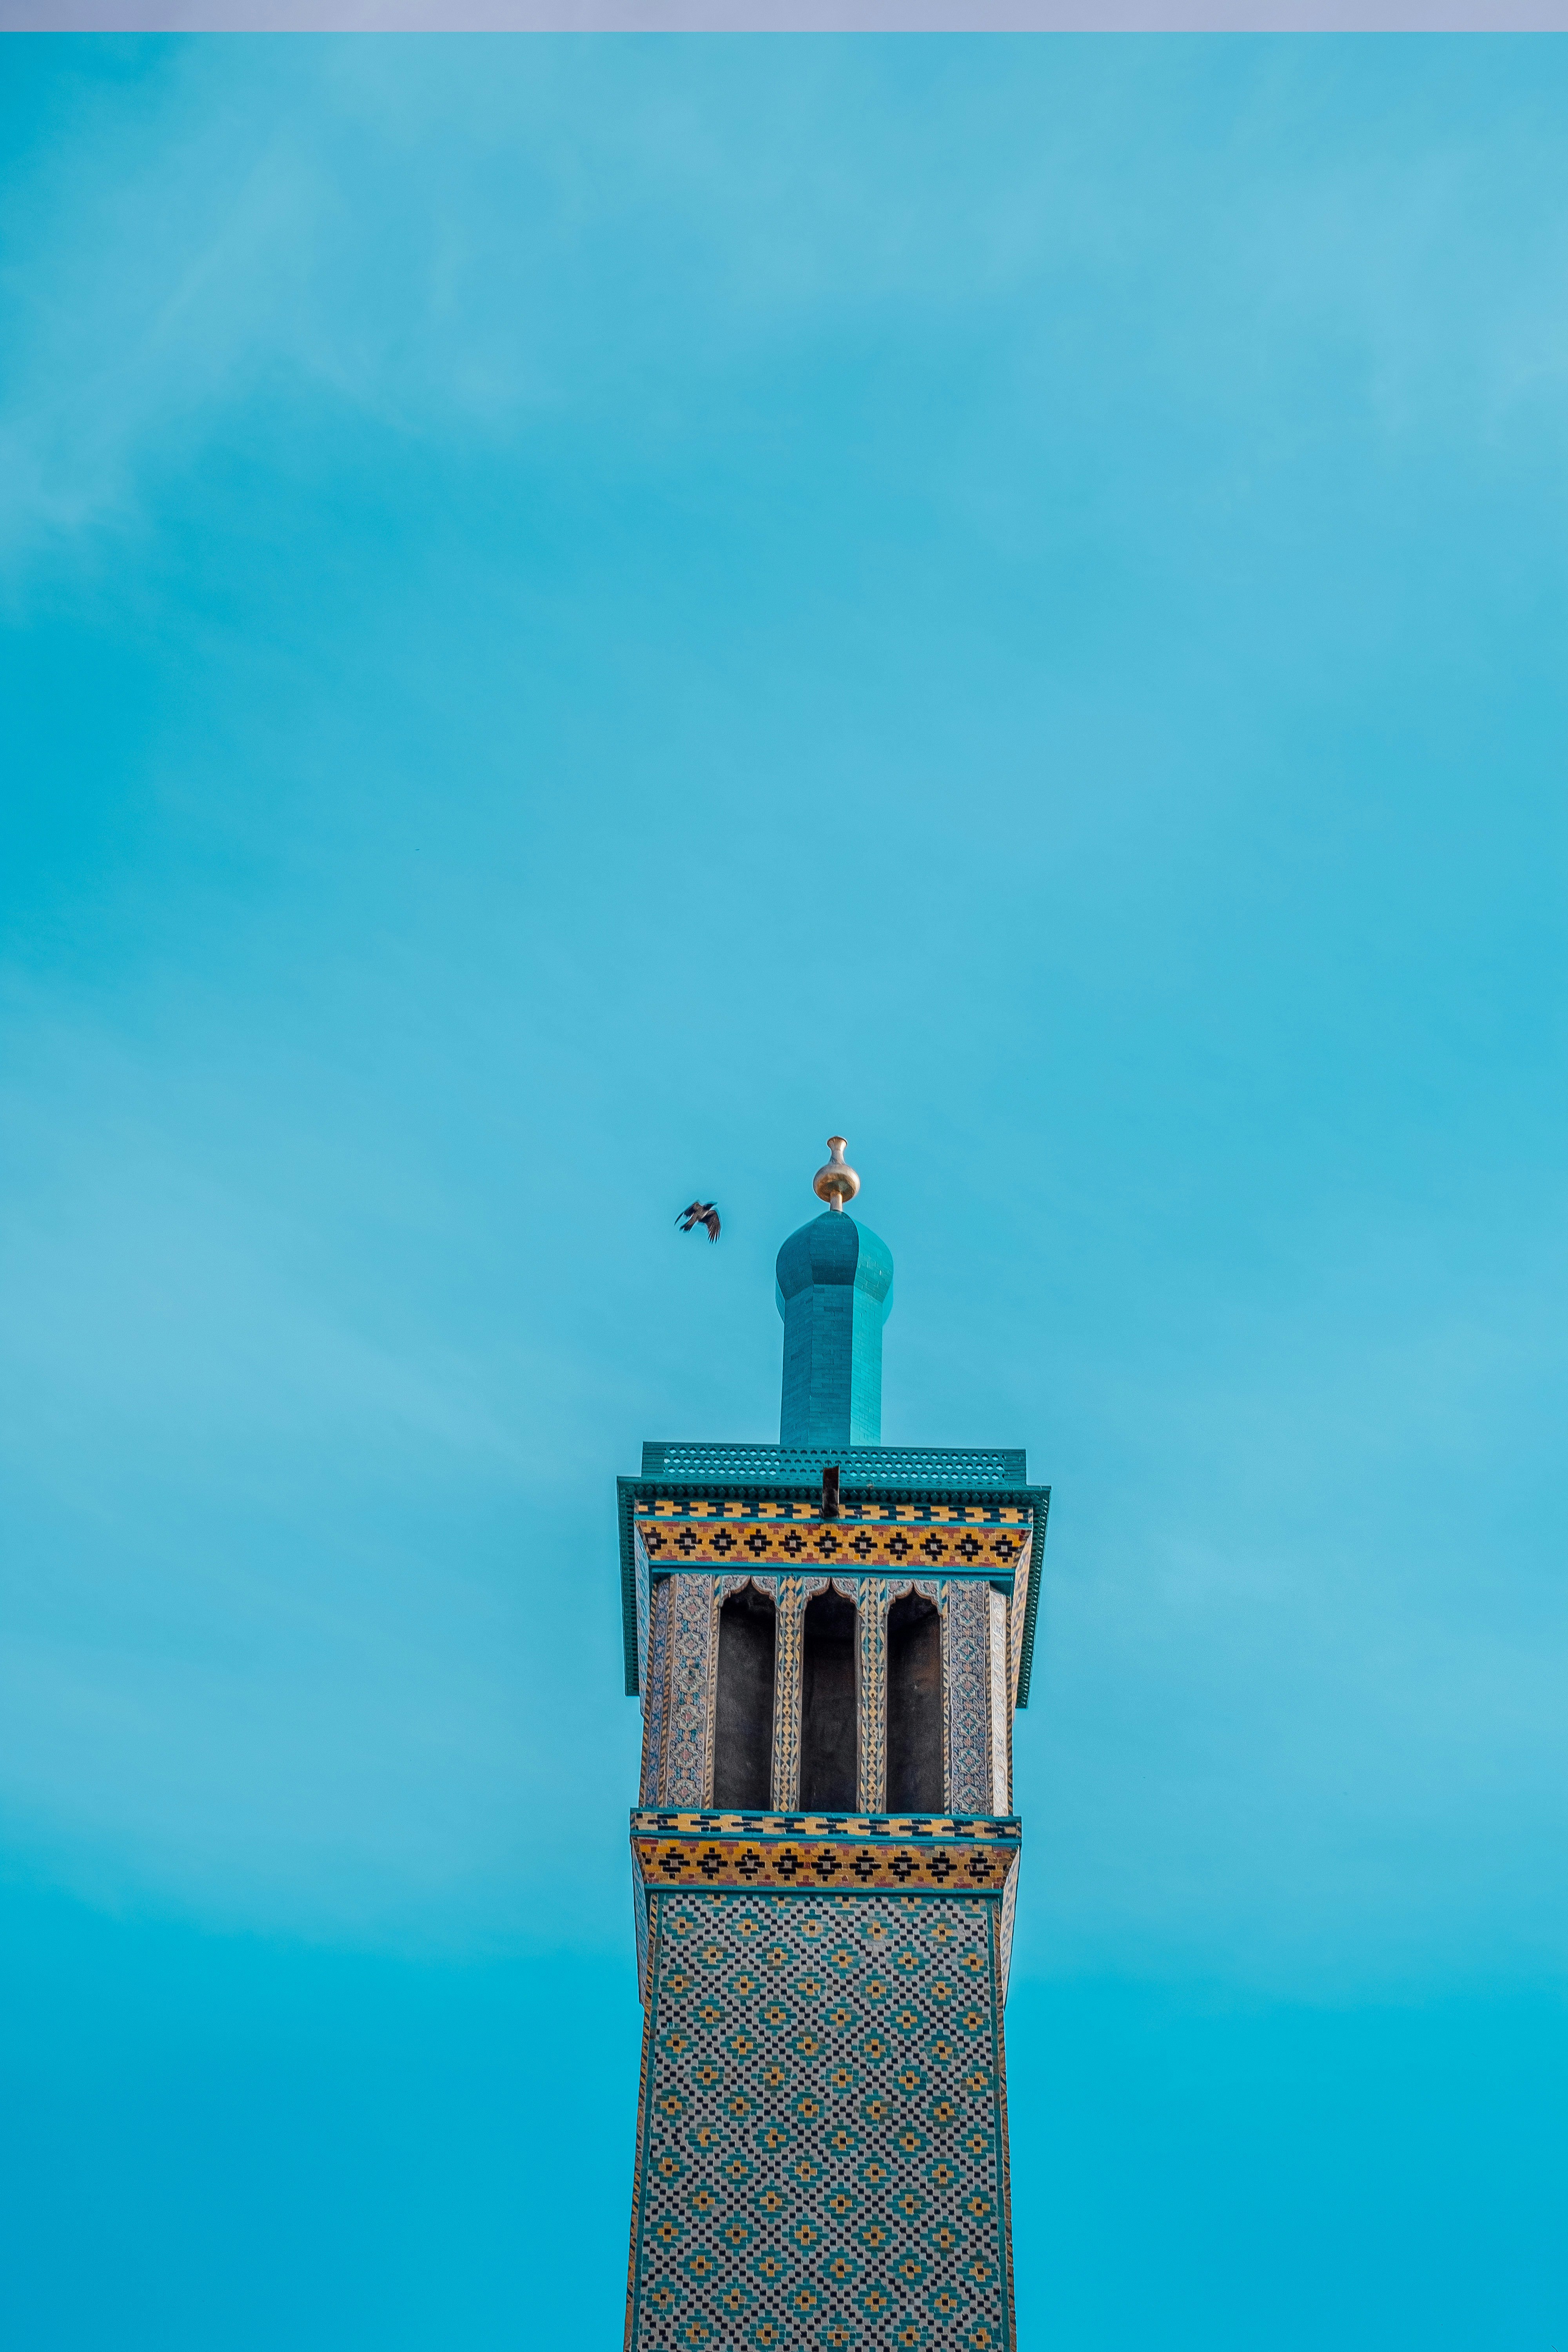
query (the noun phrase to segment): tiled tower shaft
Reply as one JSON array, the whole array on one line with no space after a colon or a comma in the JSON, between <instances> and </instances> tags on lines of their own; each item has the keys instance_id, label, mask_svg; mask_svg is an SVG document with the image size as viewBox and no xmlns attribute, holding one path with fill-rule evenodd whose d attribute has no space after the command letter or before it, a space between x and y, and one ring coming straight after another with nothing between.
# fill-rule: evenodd
<instances>
[{"instance_id":1,"label":"tiled tower shaft","mask_svg":"<svg viewBox=\"0 0 1568 2352\"><path fill-rule=\"evenodd\" d=\"M619 1482L628 1685L643 1700L643 1763L631 1847L645 2032L626 2317L626 2352L1001 2352L1014 2344L1003 2016L1020 1842L1011 1798L1011 1723L1027 1696L1048 1490L1030 1486L1019 1451L891 1448L857 1439L879 1409L880 1334L892 1271L885 1247L836 1209L786 1242L778 1260L786 1354L782 1445L647 1445L640 1476Z\"/></svg>"},{"instance_id":2,"label":"tiled tower shaft","mask_svg":"<svg viewBox=\"0 0 1568 2352\"><path fill-rule=\"evenodd\" d=\"M867 1448L844 1462L839 1517L824 1517L818 1462L775 1448L723 1449L728 1478L694 1477L721 1450L648 1447L645 1476L623 1484L645 1723L641 1801L633 1815L633 1853L647 2033L627 2316L629 2347L906 2346L978 2352L1013 2341L1002 2023L1020 1836L1010 1801L1010 1727L1015 1701L1025 1696L1047 1494L1027 1485L1021 1458L999 1454L939 1455ZM797 1803L806 1699L805 1612L828 1592L854 1609L855 1808L807 1813ZM739 1596L772 1604L773 1633L767 1807L730 1807L718 1789L724 1609ZM890 1620L915 1599L934 1611L940 1635L941 1809L902 1812L889 1801Z\"/></svg>"}]
</instances>

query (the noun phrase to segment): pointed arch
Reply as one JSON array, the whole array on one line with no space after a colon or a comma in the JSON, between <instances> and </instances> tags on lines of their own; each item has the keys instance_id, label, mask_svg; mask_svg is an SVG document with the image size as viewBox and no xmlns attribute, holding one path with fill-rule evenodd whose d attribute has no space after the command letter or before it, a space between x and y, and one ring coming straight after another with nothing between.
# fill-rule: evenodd
<instances>
[{"instance_id":1,"label":"pointed arch","mask_svg":"<svg viewBox=\"0 0 1568 2352\"><path fill-rule=\"evenodd\" d=\"M713 1802L716 1807L763 1811L771 1805L776 1672L776 1610L772 1593L749 1581L721 1601L719 1620L714 1747Z\"/></svg>"},{"instance_id":2,"label":"pointed arch","mask_svg":"<svg viewBox=\"0 0 1568 2352\"><path fill-rule=\"evenodd\" d=\"M853 1812L858 1797L858 1612L856 1601L831 1588L808 1601L803 1626L799 1805L803 1811Z\"/></svg>"},{"instance_id":3,"label":"pointed arch","mask_svg":"<svg viewBox=\"0 0 1568 2352\"><path fill-rule=\"evenodd\" d=\"M944 1746L942 1620L935 1600L912 1591L893 1601L887 1620L887 1764L886 1801L889 1811L940 1813L944 1809Z\"/></svg>"}]
</instances>

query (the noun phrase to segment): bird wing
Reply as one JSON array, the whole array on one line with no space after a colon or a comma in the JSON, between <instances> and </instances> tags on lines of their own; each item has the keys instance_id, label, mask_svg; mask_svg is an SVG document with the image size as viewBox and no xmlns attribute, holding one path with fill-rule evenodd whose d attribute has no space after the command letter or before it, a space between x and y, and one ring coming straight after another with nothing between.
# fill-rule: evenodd
<instances>
[{"instance_id":1,"label":"bird wing","mask_svg":"<svg viewBox=\"0 0 1568 2352\"><path fill-rule=\"evenodd\" d=\"M715 1207L710 1206L701 1221L707 1228L710 1242L716 1243L720 1237L721 1226L720 1215Z\"/></svg>"},{"instance_id":2,"label":"bird wing","mask_svg":"<svg viewBox=\"0 0 1568 2352\"><path fill-rule=\"evenodd\" d=\"M702 1213L704 1205L695 1200L687 1209L679 1213L675 1223L684 1230L689 1231Z\"/></svg>"}]
</instances>

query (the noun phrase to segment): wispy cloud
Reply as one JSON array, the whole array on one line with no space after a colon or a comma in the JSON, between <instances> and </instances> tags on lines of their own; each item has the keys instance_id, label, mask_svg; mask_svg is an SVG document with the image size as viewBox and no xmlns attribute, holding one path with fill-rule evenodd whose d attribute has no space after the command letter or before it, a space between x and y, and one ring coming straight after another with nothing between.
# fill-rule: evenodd
<instances>
[{"instance_id":1,"label":"wispy cloud","mask_svg":"<svg viewBox=\"0 0 1568 2352\"><path fill-rule=\"evenodd\" d=\"M57 131L15 170L5 257L5 488L22 828L8 865L3 1365L7 1454L5 1814L26 1852L79 1883L335 1936L619 1938L635 1712L619 1700L609 1479L646 1434L769 1434L777 1399L770 1265L828 1125L849 1128L900 1265L888 1425L922 1440L1026 1441L1058 1490L1038 1702L1018 1736L1032 1841L1025 1966L1166 1964L1288 1982L1539 1963L1567 1934L1548 1863L1563 1835L1554 1459L1563 1386L1557 912L1561 398L1553 299L1567 214L1552 73L1436 49L721 47L342 44L149 49L118 78L66 68ZM668 1218L693 1182L722 1192L724 1249L680 1255Z\"/></svg>"}]
</instances>

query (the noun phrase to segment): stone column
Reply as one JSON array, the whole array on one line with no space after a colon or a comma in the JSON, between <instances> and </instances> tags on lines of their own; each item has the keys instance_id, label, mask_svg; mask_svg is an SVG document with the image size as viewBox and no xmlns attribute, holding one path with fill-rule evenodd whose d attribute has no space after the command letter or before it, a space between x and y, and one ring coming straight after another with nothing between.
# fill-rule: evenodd
<instances>
[{"instance_id":1,"label":"stone column","mask_svg":"<svg viewBox=\"0 0 1568 2352\"><path fill-rule=\"evenodd\" d=\"M666 1804L672 1808L701 1809L710 1803L712 1779L714 1685L716 1671L716 1578L679 1572L671 1577L669 1696L667 1717Z\"/></svg>"},{"instance_id":2,"label":"stone column","mask_svg":"<svg viewBox=\"0 0 1568 2352\"><path fill-rule=\"evenodd\" d=\"M859 1638L858 1691L858 1808L868 1813L883 1811L886 1805L887 1710L887 1616L890 1601L889 1579L868 1577L860 1580L858 1598Z\"/></svg>"},{"instance_id":3,"label":"stone column","mask_svg":"<svg viewBox=\"0 0 1568 2352\"><path fill-rule=\"evenodd\" d=\"M989 1651L988 1692L992 1800L989 1810L999 1816L1011 1812L1011 1685L1008 1634L1008 1603L1006 1596L987 1585Z\"/></svg>"},{"instance_id":4,"label":"stone column","mask_svg":"<svg viewBox=\"0 0 1568 2352\"><path fill-rule=\"evenodd\" d=\"M828 1589L827 1578L783 1577L776 1585L774 1716L772 1791L773 1810L786 1811L796 1808L799 1791L804 1614L807 1599Z\"/></svg>"},{"instance_id":5,"label":"stone column","mask_svg":"<svg viewBox=\"0 0 1568 2352\"><path fill-rule=\"evenodd\" d=\"M946 1580L942 1607L943 1670L947 1734L947 1804L951 1812L983 1814L992 1811L992 1781L987 1696L989 1640L989 1586L978 1579Z\"/></svg>"},{"instance_id":6,"label":"stone column","mask_svg":"<svg viewBox=\"0 0 1568 2352\"><path fill-rule=\"evenodd\" d=\"M649 1596L650 1622L643 1696L644 1731L639 1802L647 1807L658 1807L663 1802L667 1748L666 1736L668 1703L670 1598L671 1579L663 1576L653 1582Z\"/></svg>"}]
</instances>

